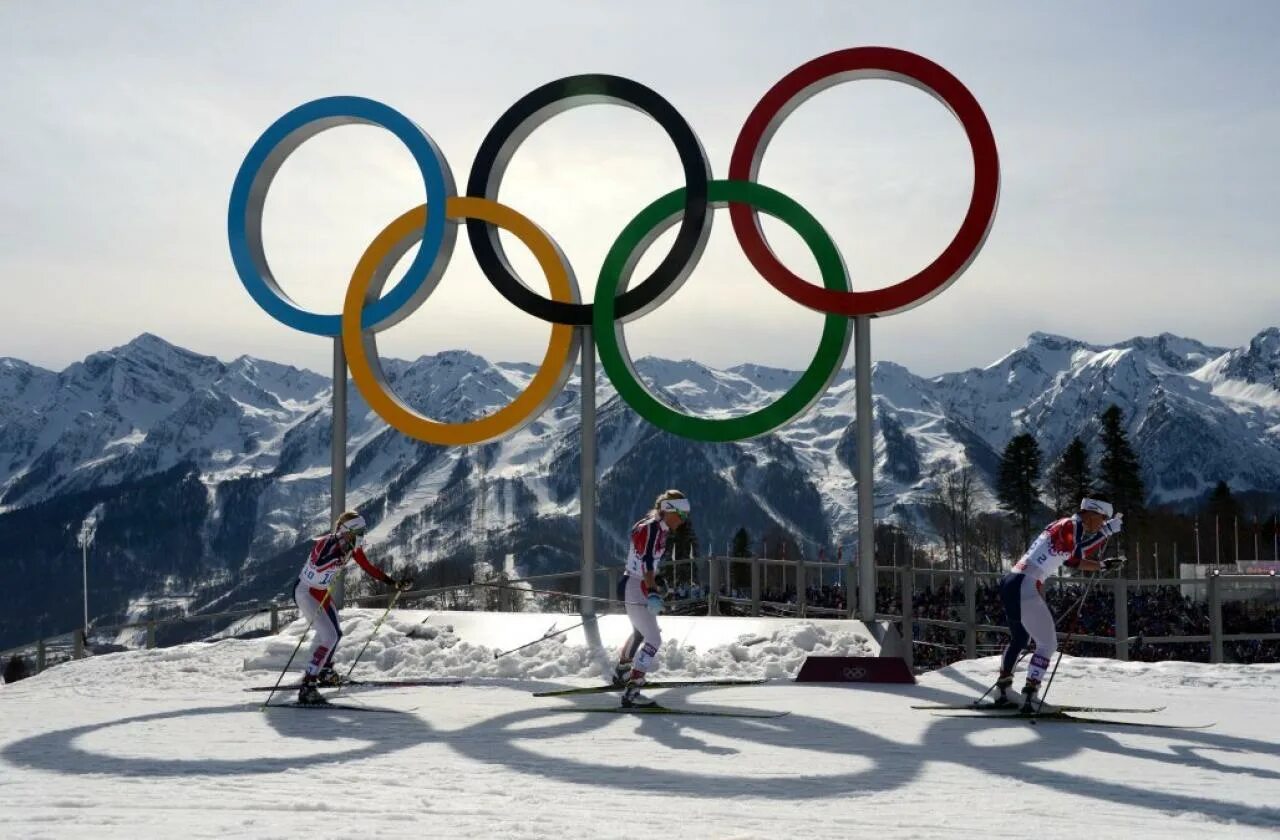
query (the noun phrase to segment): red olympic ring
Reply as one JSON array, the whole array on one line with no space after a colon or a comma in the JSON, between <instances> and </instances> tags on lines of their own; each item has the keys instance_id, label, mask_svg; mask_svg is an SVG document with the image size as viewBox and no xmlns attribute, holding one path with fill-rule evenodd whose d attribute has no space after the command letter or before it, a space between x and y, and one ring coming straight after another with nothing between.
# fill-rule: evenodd
<instances>
[{"instance_id":1,"label":"red olympic ring","mask_svg":"<svg viewBox=\"0 0 1280 840\"><path fill-rule=\"evenodd\" d=\"M765 239L756 209L746 204L731 203L729 210L735 234L748 260L767 281L790 299L820 312L850 316L891 314L916 306L942 291L963 273L981 249L994 220L999 191L999 161L993 132L978 102L963 84L944 68L916 54L886 47L860 47L837 51L812 60L792 71L771 88L748 116L736 142L729 165L730 180L756 181L761 159L778 126L790 112L824 89L859 78L878 78L904 82L933 95L958 118L969 140L974 161L974 186L968 211L957 233L940 255L919 273L894 285L865 292L830 290L803 280L780 262Z\"/></svg>"}]
</instances>

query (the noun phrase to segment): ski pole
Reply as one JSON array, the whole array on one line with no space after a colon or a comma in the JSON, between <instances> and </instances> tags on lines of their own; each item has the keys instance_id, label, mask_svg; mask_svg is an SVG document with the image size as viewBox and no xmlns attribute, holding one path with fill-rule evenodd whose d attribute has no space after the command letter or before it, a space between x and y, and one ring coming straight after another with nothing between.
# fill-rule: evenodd
<instances>
[{"instance_id":1,"label":"ski pole","mask_svg":"<svg viewBox=\"0 0 1280 840\"><path fill-rule=\"evenodd\" d=\"M337 579L336 575L330 582L321 601L317 610L308 621L303 633L280 674L275 684L269 693L261 708L263 711L267 708L275 692L279 688L284 676L288 671L297 653L310 630L316 618L329 602L332 588Z\"/></svg>"},{"instance_id":2,"label":"ski pole","mask_svg":"<svg viewBox=\"0 0 1280 840\"><path fill-rule=\"evenodd\" d=\"M1106 569L1101 575L1097 575L1090 581L1078 603L1074 617L1072 630L1068 635L1059 649L1054 665L1040 700L1041 708L1045 704L1048 693L1051 687L1066 646L1076 634L1080 626L1079 617L1085 601L1098 580L1110 574L1112 570ZM1123 563L1115 564L1116 573L1122 568Z\"/></svg>"},{"instance_id":3,"label":"ski pole","mask_svg":"<svg viewBox=\"0 0 1280 840\"><path fill-rule=\"evenodd\" d=\"M391 598L386 609L374 625L365 643L352 663L347 673L335 694L340 694L344 683L348 682L351 678L351 674L384 621L397 601L402 591L397 589Z\"/></svg>"},{"instance_id":4,"label":"ski pole","mask_svg":"<svg viewBox=\"0 0 1280 840\"><path fill-rule=\"evenodd\" d=\"M1055 631L1062 620L1066 615L1071 614L1081 608L1084 600L1087 597L1089 590L1087 586L1085 592L1079 597L1073 603L1055 622ZM997 683L993 682L978 699L974 701L974 705L979 704L995 687ZM1030 649L1025 649L1019 653L1019 655L1014 665L1015 671L1019 663L1030 653ZM1067 640L1070 640L1072 634L1070 632L1064 641L1064 647Z\"/></svg>"},{"instance_id":5,"label":"ski pole","mask_svg":"<svg viewBox=\"0 0 1280 840\"><path fill-rule=\"evenodd\" d=\"M569 631L583 626L589 621L594 619L594 615L593 617L566 628L552 632L548 632L538 639L514 649L498 653L495 653L494 660L499 659L509 654L514 653L565 633Z\"/></svg>"}]
</instances>

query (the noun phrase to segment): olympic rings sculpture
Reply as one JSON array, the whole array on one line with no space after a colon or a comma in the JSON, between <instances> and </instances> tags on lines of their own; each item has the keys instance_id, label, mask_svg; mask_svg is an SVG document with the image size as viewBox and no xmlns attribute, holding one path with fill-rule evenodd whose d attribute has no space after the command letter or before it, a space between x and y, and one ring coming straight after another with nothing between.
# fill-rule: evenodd
<instances>
[{"instance_id":1,"label":"olympic rings sculpture","mask_svg":"<svg viewBox=\"0 0 1280 840\"><path fill-rule=\"evenodd\" d=\"M622 398L641 416L658 427L697 441L739 441L774 431L805 412L829 386L847 355L852 317L887 315L921 304L953 283L979 254L994 220L999 191L998 153L991 127L974 96L947 70L917 54L885 47L860 47L833 52L800 65L771 88L750 113L735 143L726 180L715 179L700 141L678 111L660 95L636 81L603 74L570 76L541 86L520 99L501 116L479 146L464 196L458 196L449 164L430 136L398 111L374 100L348 96L322 98L293 109L270 126L250 149L233 184L228 213L228 235L233 262L241 282L266 312L293 329L342 340L352 378L367 403L393 428L420 441L441 445L475 445L508 436L538 417L563 389L578 353L580 326L591 325L603 368ZM825 88L863 77L906 82L934 96L958 118L970 142L975 182L965 219L944 251L920 272L892 287L853 292L841 255L822 225L795 201L755 180L770 139L790 112ZM818 350L799 380L773 404L744 416L702 419L684 414L654 395L634 370L621 325L654 310L680 287L696 266L710 234L713 209L725 205L744 254L764 279L788 297L826 315ZM603 102L631 107L652 117L673 141L686 183L643 209L619 234L602 264L593 303L584 303L571 265L554 241L532 221L496 200L507 165L523 141L545 121L572 108ZM262 214L270 184L289 155L314 135L346 123L384 127L402 141L422 174L426 202L394 219L370 244L354 270L341 313L311 313L292 301L273 277L262 241ZM471 247L486 278L510 303L553 326L547 353L528 387L504 409L472 421L445 424L423 416L396 396L386 380L377 350L376 333L406 319L434 290L452 257L458 222L465 219ZM791 226L815 255L823 285L814 285L790 271L775 255L759 226L761 211ZM497 235L503 227L528 246L546 277L550 298L532 291L510 266ZM630 286L631 273L646 249L673 224L679 226L671 249L649 276ZM417 243L420 247L401 280L383 294L392 268Z\"/></svg>"}]
</instances>

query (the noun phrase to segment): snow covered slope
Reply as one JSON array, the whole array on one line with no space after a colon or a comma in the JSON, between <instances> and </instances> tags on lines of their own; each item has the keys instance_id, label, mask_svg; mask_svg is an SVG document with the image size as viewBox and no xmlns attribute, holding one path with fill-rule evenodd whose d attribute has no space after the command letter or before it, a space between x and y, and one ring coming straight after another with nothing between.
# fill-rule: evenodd
<instances>
[{"instance_id":1,"label":"snow covered slope","mask_svg":"<svg viewBox=\"0 0 1280 840\"><path fill-rule=\"evenodd\" d=\"M661 655L679 673L702 677L779 674L764 686L666 691L665 703L686 708L790 711L784 718L635 717L572 711L612 706L616 697L532 698L530 690L587 682L596 658L580 646L548 642L544 651L494 661L492 649L445 616L393 613L358 666L362 675L472 675L458 687L348 690L347 702L403 710L403 714L299 710L258 711L262 696L240 690L276 676L261 666L286 658L301 626L278 637L110 655L64 665L0 691L0 836L17 838L462 837L492 838L779 837L1157 837L1164 838L1273 837L1280 828L1280 751L1273 721L1280 666L1121 663L1065 658L1052 691L1058 701L1169 708L1144 720L1217 724L1200 730L1137 730L1111 726L944 718L909 708L912 703L956 703L983 691L995 671L994 659L969 662L925 675L917 686L858 687L793 684L786 679L809 652L859 651L858 633L798 622L772 622L770 632L708 647L673 637ZM350 662L378 614L349 610L341 661ZM511 647L528 640L528 617L516 616L507 636L489 629L484 641Z\"/></svg>"}]
</instances>

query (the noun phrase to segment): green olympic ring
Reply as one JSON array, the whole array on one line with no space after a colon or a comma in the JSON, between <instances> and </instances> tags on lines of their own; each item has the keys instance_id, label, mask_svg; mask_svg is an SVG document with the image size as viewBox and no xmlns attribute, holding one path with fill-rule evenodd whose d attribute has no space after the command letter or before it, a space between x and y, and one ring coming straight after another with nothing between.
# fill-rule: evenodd
<instances>
[{"instance_id":1,"label":"green olympic ring","mask_svg":"<svg viewBox=\"0 0 1280 840\"><path fill-rule=\"evenodd\" d=\"M852 318L827 313L817 352L799 380L780 399L754 412L730 418L705 418L686 415L655 396L638 376L626 346L622 320L615 321L615 296L626 288L635 266L649 245L680 218L686 203L685 188L676 189L648 205L625 227L611 247L603 263L594 295L593 330L602 365L621 398L641 417L657 427L692 440L719 443L746 439L769 433L807 411L833 381L846 356L852 332ZM813 253L821 272L823 287L832 291L850 292L847 272L835 243L815 218L797 202L778 191L752 181L713 180L709 182L708 199L718 208L732 203L751 206L793 227Z\"/></svg>"}]
</instances>

